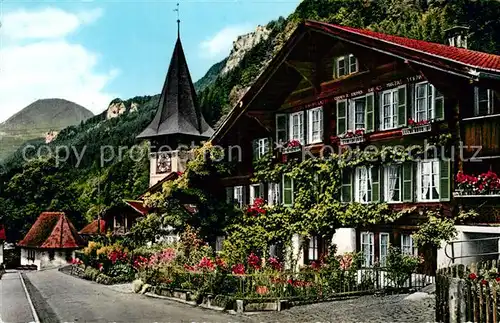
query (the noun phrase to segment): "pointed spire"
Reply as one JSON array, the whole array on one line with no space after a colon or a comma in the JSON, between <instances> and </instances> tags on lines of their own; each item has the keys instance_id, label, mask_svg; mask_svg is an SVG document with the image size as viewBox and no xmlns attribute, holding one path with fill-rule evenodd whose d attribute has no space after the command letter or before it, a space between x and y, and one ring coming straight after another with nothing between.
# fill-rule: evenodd
<instances>
[{"instance_id":1,"label":"pointed spire","mask_svg":"<svg viewBox=\"0 0 500 323\"><path fill-rule=\"evenodd\" d=\"M179 8L179 3L176 4L177 8L173 11L176 11L177 13L177 28L178 26L177 31L178 39L180 39L180 17L179 19L180 15Z\"/></svg>"},{"instance_id":2,"label":"pointed spire","mask_svg":"<svg viewBox=\"0 0 500 323\"><path fill-rule=\"evenodd\" d=\"M178 36L173 53L168 71L160 98L159 105L156 116L151 123L137 138L142 139L171 135L181 135L209 138L214 132L205 120L199 107L195 90L192 81L183 49L179 34L180 22L178 18ZM174 10L178 11L178 8Z\"/></svg>"}]
</instances>

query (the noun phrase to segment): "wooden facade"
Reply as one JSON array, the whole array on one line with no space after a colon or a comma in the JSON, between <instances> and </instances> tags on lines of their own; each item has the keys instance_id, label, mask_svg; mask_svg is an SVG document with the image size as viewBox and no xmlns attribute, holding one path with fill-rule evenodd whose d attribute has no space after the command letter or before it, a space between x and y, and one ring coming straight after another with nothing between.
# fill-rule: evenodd
<instances>
[{"instance_id":1,"label":"wooden facade","mask_svg":"<svg viewBox=\"0 0 500 323\"><path fill-rule=\"evenodd\" d=\"M429 141L439 141L442 134L449 134L450 138L446 150L437 152L439 163L421 167L431 167L427 182L419 174L420 166L413 164L408 167L411 179L405 181L405 168L401 169L398 200L390 204L395 210L416 205L417 212L437 208L446 216L454 216L465 200L454 198L456 173L460 170L475 173L491 170L500 172L500 56L489 55L497 62L495 68L488 67L487 73L468 73L472 63L467 64L433 53L441 48L444 55L454 51L439 45L421 42L424 49L410 49L399 44L400 39L378 41L374 35L366 36L362 31L313 22L307 22L299 27L261 76L229 115L222 127L218 129L212 140L221 146L239 145L243 150L243 159L236 178L224 180L230 186L242 185L247 192L243 204L248 203L250 194L248 184L253 170L250 162L254 157L255 147L250 143L261 138L268 138L272 148L280 135L279 116L284 115L289 124L282 129L293 133L297 125L303 149L309 149L317 154L327 145L338 151L342 148L346 134L360 119L364 124L362 138L348 146L364 149L370 145L377 147L401 145L407 147ZM410 233L418 229L419 217L402 219L393 225L358 229L357 242L361 231L390 233L390 242L398 247L402 231ZM369 202L383 202L388 183L382 184L384 170L380 169L377 175L372 174L372 183ZM321 139L311 142L310 133L309 110L321 107ZM475 146L481 146L480 163L469 160L474 153ZM300 158L301 153L289 154L284 158L276 151L278 159L286 162L287 158ZM350 198L347 202L355 200L353 188L355 184L351 177ZM421 131L409 120L422 121ZM435 250L425 253L427 259L435 258ZM478 100L487 89L488 102ZM462 54L479 55L474 52L465 50ZM297 113L297 121L287 118ZM421 193L423 182L428 193ZM375 187L375 176L381 177ZM435 271L435 263L431 262L430 267ZM414 46L413 40L408 40L409 45ZM441 161L445 157L451 161ZM339 59L344 62L337 65Z\"/></svg>"}]
</instances>

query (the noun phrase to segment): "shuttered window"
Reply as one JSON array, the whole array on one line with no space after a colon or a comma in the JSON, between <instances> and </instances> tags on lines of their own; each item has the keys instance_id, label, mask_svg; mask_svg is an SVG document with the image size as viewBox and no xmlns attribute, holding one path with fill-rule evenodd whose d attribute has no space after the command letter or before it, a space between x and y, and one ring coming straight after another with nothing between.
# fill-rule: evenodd
<instances>
[{"instance_id":1,"label":"shuttered window","mask_svg":"<svg viewBox=\"0 0 500 323\"><path fill-rule=\"evenodd\" d=\"M317 108L311 109L307 111L308 127L308 135L307 142L308 144L317 143L322 141L323 133L323 110L321 106Z\"/></svg>"},{"instance_id":2,"label":"shuttered window","mask_svg":"<svg viewBox=\"0 0 500 323\"><path fill-rule=\"evenodd\" d=\"M293 183L293 179L289 176L283 175L283 179L282 183L283 187L282 189L283 195L283 204L289 206L293 204L293 197L294 199L293 192L294 188Z\"/></svg>"},{"instance_id":3,"label":"shuttered window","mask_svg":"<svg viewBox=\"0 0 500 323\"><path fill-rule=\"evenodd\" d=\"M289 120L290 126L290 140L296 140L303 144L304 142L304 111L294 113L290 114L290 122Z\"/></svg>"},{"instance_id":4,"label":"shuttered window","mask_svg":"<svg viewBox=\"0 0 500 323\"><path fill-rule=\"evenodd\" d=\"M288 140L288 115L284 114L277 114L276 117L276 142L279 143L286 143Z\"/></svg>"},{"instance_id":5,"label":"shuttered window","mask_svg":"<svg viewBox=\"0 0 500 323\"><path fill-rule=\"evenodd\" d=\"M418 162L417 171L417 176L418 180L417 191L418 192L417 197L418 201L439 201L440 197L440 164L439 160L427 160Z\"/></svg>"},{"instance_id":6,"label":"shuttered window","mask_svg":"<svg viewBox=\"0 0 500 323\"><path fill-rule=\"evenodd\" d=\"M365 267L369 267L373 266L374 262L374 234L371 232L362 232L361 235L361 242L362 262L362 266Z\"/></svg>"},{"instance_id":7,"label":"shuttered window","mask_svg":"<svg viewBox=\"0 0 500 323\"><path fill-rule=\"evenodd\" d=\"M425 121L440 120L444 119L444 96L431 84L427 82L424 82L415 84L414 118L417 122L421 121Z\"/></svg>"},{"instance_id":8,"label":"shuttered window","mask_svg":"<svg viewBox=\"0 0 500 323\"><path fill-rule=\"evenodd\" d=\"M253 205L255 201L255 199L264 197L264 189L263 184L254 184L250 186L250 205Z\"/></svg>"},{"instance_id":9,"label":"shuttered window","mask_svg":"<svg viewBox=\"0 0 500 323\"><path fill-rule=\"evenodd\" d=\"M400 202L402 199L402 167L399 163L395 165L389 165L384 167L384 200L387 202Z\"/></svg>"},{"instance_id":10,"label":"shuttered window","mask_svg":"<svg viewBox=\"0 0 500 323\"><path fill-rule=\"evenodd\" d=\"M268 204L271 205L276 205L280 203L280 184L278 183L269 183L268 186Z\"/></svg>"},{"instance_id":11,"label":"shuttered window","mask_svg":"<svg viewBox=\"0 0 500 323\"><path fill-rule=\"evenodd\" d=\"M402 183L403 189L402 198L404 202L412 202L413 200L413 194L414 190L413 181L413 163L409 162L405 163L403 163L402 168Z\"/></svg>"},{"instance_id":12,"label":"shuttered window","mask_svg":"<svg viewBox=\"0 0 500 323\"><path fill-rule=\"evenodd\" d=\"M342 178L341 197L341 201L344 202L351 202L352 200L352 173L350 170L344 169L342 172Z\"/></svg>"},{"instance_id":13,"label":"shuttered window","mask_svg":"<svg viewBox=\"0 0 500 323\"><path fill-rule=\"evenodd\" d=\"M393 89L382 92L380 98L380 122L381 130L386 130L395 128L405 126L407 117L406 112L406 85L398 88Z\"/></svg>"},{"instance_id":14,"label":"shuttered window","mask_svg":"<svg viewBox=\"0 0 500 323\"><path fill-rule=\"evenodd\" d=\"M337 101L337 114L336 112L337 120L336 128L337 132L337 135L341 135L345 133L347 129L347 100L340 100L342 101Z\"/></svg>"}]
</instances>

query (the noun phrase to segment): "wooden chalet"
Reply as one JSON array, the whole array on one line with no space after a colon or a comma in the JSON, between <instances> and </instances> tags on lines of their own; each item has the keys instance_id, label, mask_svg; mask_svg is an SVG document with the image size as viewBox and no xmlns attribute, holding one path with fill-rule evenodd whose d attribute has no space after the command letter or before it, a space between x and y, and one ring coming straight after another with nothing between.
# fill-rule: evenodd
<instances>
[{"instance_id":1,"label":"wooden chalet","mask_svg":"<svg viewBox=\"0 0 500 323\"><path fill-rule=\"evenodd\" d=\"M363 149L370 145L377 147L420 144L451 139L454 144L443 152L439 151L420 161L369 167L359 167L343 174L341 201L365 203L387 202L394 210L416 206L415 215L405 217L390 225L338 229L332 241L340 252L363 251L364 266L371 266L377 261L384 264L389 244L400 247L404 253L424 253L429 272L450 262L442 250L415 250L412 235L417 229L425 210L439 210L443 216L455 216L462 207L481 205L479 218L457 226L460 240L467 240L471 243L456 243L453 252L456 256L477 255L486 249L499 253L498 242L471 241L477 238L499 236L497 204L500 191L495 189L463 191L455 180L458 173L476 175L488 172L500 173L500 56L470 50L463 48L394 36L366 30L306 20L295 31L212 137L214 143L226 147L239 145L243 151L243 161L238 164L238 174L225 180L229 200L235 200L241 205L252 203L255 197L264 197L270 203L293 204L293 179L283 178L281 183L250 184L253 157L260 157L281 141L286 147L275 152L283 162L293 158L301 158L303 149L307 149L317 155L328 145L336 152L347 147ZM298 235L294 239L294 248L301 254L299 262L305 264L318 259L328 242L314 235L306 241ZM466 46L463 34L458 42L452 33L449 42ZM474 261L477 257L455 259L456 263ZM300 142L300 149L286 146L296 141ZM475 155L478 145L482 149Z\"/></svg>"}]
</instances>

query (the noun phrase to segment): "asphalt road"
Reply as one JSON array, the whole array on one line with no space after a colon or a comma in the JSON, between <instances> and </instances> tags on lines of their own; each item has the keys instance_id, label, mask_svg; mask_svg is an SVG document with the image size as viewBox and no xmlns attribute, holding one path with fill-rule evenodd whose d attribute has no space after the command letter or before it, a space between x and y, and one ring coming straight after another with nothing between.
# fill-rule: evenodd
<instances>
[{"instance_id":1,"label":"asphalt road","mask_svg":"<svg viewBox=\"0 0 500 323\"><path fill-rule=\"evenodd\" d=\"M350 300L322 303L296 307L282 312L261 313L248 316L233 315L194 307L177 302L147 297L143 295L135 294L123 286L105 286L64 274L55 270L23 273L25 284L37 314L41 323L64 322L215 322L280 322L382 322L434 322L434 312L435 304L434 297L430 295L410 300L406 295L366 296ZM21 323L34 321L29 304L20 279L20 274L16 272L9 272L0 281L0 323Z\"/></svg>"},{"instance_id":2,"label":"asphalt road","mask_svg":"<svg viewBox=\"0 0 500 323\"><path fill-rule=\"evenodd\" d=\"M246 318L238 316L206 310L175 302L151 298L141 295L116 291L110 287L83 280L61 273L56 270L25 273L27 287L35 307L42 323L49 322L247 322ZM10 323L7 319L3 321Z\"/></svg>"}]
</instances>

